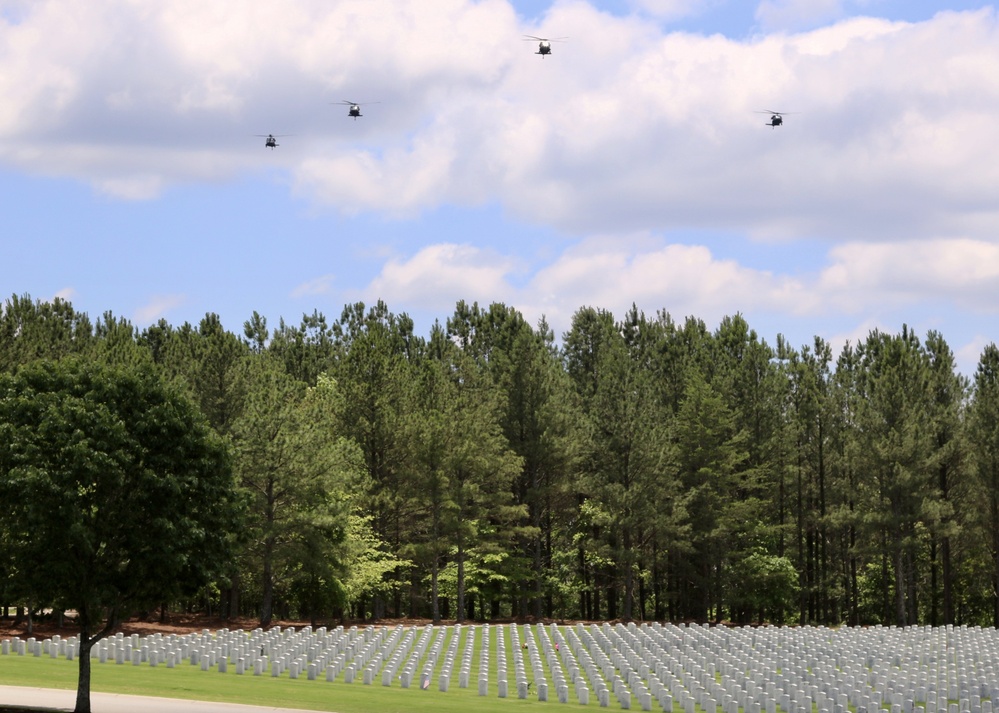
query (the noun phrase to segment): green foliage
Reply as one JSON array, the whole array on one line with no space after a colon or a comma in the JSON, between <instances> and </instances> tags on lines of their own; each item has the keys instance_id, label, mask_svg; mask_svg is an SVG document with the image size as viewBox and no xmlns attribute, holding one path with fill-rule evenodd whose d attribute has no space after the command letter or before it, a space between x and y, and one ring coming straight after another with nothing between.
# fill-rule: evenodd
<instances>
[{"instance_id":1,"label":"green foliage","mask_svg":"<svg viewBox=\"0 0 999 713\"><path fill-rule=\"evenodd\" d=\"M64 300L8 299L0 310L0 372L12 377L33 372L39 359L78 358L158 384L164 379L189 398L192 419L205 418L213 444L234 464L246 525L226 528L217 544L238 554L225 570L196 572L197 595L184 603L267 619L276 613L308 617L440 615L440 598L457 605L458 615L764 620L802 623L999 623L999 350L988 345L971 382L956 372L954 356L941 334L930 332L923 343L906 326L900 334L874 332L835 355L822 339L795 349L778 335L773 348L757 336L740 314L723 318L714 332L694 316L676 323L666 311L650 317L633 307L619 320L602 309L580 308L559 345L543 319L533 329L514 307L462 303L425 338L415 335L412 320L381 303L347 305L334 322L318 311L304 315L296 327L281 321L272 331L266 319L254 311L237 337L214 315L176 328L162 320L139 333L128 321L107 312L93 323ZM38 578L47 582L60 573L43 568L26 569L22 557L0 556L0 595L35 607L46 604ZM17 489L34 493L32 517L75 510L77 503L55 497L32 470L18 471ZM79 455L102 440L89 436L62 451L61 467L79 461L93 472L125 466L106 455ZM128 428L89 415L109 448L126 447ZM86 409L53 408L68 443ZM0 553L28 546L27 534L14 526L0 532ZM194 596L189 586L159 588L151 605ZM21 407L40 420L50 397L28 398ZM111 414L119 402L107 394L93 400ZM60 537L80 539L72 515Z\"/></svg>"},{"instance_id":2,"label":"green foliage","mask_svg":"<svg viewBox=\"0 0 999 713\"><path fill-rule=\"evenodd\" d=\"M480 538L479 524L492 516L494 523L507 519L513 506L511 486L520 469L521 461L509 448L501 433L498 421L502 404L497 390L478 364L460 350L437 327L432 335L427 356L418 363L415 408L406 426L413 469L405 495L419 522L410 545L415 560L430 576L432 618L439 621L438 575L450 548L455 547L458 568L456 590L459 612L463 611L465 589L463 564L468 548Z\"/></svg>"},{"instance_id":3,"label":"green foliage","mask_svg":"<svg viewBox=\"0 0 999 713\"><path fill-rule=\"evenodd\" d=\"M20 585L34 601L80 611L94 625L107 613L125 613L133 606L149 606L196 589L226 563L226 534L233 529L233 494L228 457L220 441L208 430L192 405L164 386L150 369L121 370L82 360L55 362L38 362L0 380L0 498L5 504L0 519L9 546L5 552L19 573Z\"/></svg>"},{"instance_id":4,"label":"green foliage","mask_svg":"<svg viewBox=\"0 0 999 713\"><path fill-rule=\"evenodd\" d=\"M792 610L797 600L799 587L799 577L797 569L790 558L772 555L761 549L756 549L742 559L733 567L732 596L732 605L734 609L747 608L760 614L759 619L777 622L783 622L787 613Z\"/></svg>"},{"instance_id":5,"label":"green foliage","mask_svg":"<svg viewBox=\"0 0 999 713\"><path fill-rule=\"evenodd\" d=\"M29 363L38 359L57 359L73 354L88 354L94 345L93 327L87 315L76 312L68 301L57 297L52 302L34 301L27 295L22 296L12 295L0 308L0 372L11 371L20 365Z\"/></svg>"},{"instance_id":6,"label":"green foliage","mask_svg":"<svg viewBox=\"0 0 999 713\"><path fill-rule=\"evenodd\" d=\"M245 362L240 375L241 389L246 393L243 411L233 423L231 431L237 478L249 502L246 533L251 544L244 557L255 560L261 581L261 625L269 624L276 597L310 603L308 613L341 609L347 595L338 577L341 573L340 548L346 536L349 511L348 494L358 487L363 472L360 454L354 443L340 435L339 416L343 406L335 381L325 378L313 389L287 375L282 363L267 355ZM312 593L304 598L302 588Z\"/></svg>"},{"instance_id":7,"label":"green foliage","mask_svg":"<svg viewBox=\"0 0 999 713\"><path fill-rule=\"evenodd\" d=\"M390 576L396 571L409 569L413 565L410 560L394 557L385 542L377 535L372 526L372 516L364 514L362 508L356 507L355 512L349 515L344 546L343 562L345 571L343 585L346 604L356 604L370 597L379 596L390 597L402 584Z\"/></svg>"},{"instance_id":8,"label":"green foliage","mask_svg":"<svg viewBox=\"0 0 999 713\"><path fill-rule=\"evenodd\" d=\"M165 386L151 367L115 368L78 358L58 362L38 361L19 369L15 375L0 375L0 517L0 542L4 543L2 570L14 575L14 592L33 604L76 611L81 643L77 711L89 711L89 652L94 640L109 633L120 615L193 592L220 573L229 560L229 533L237 528L234 491L228 455L222 443L189 402Z\"/></svg>"}]
</instances>

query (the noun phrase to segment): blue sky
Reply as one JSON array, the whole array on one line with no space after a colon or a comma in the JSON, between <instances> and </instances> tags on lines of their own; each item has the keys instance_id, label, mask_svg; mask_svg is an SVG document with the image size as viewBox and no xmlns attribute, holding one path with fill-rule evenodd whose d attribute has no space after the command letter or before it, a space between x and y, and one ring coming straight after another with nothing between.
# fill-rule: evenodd
<instances>
[{"instance_id":1,"label":"blue sky","mask_svg":"<svg viewBox=\"0 0 999 713\"><path fill-rule=\"evenodd\" d=\"M94 317L108 309L142 327L164 318L177 325L216 311L234 332L253 311L295 323L316 308L334 319L347 301L385 299L392 310L413 315L421 332L450 314L457 299L513 303L533 322L544 315L560 333L583 305L695 316L714 328L723 315L740 312L770 344L779 332L800 346L819 334L838 347L875 329L942 332L969 376L984 345L999 340L999 25L994 7L979 2L903 0L564 0L304 0L279 7L261 0L161 0L126 4L109 0L0 0L0 293L67 298ZM521 35L569 36L543 59ZM347 118L341 99L372 102L358 121ZM771 130L761 109L789 111L783 127ZM288 134L272 152L255 133Z\"/></svg>"}]
</instances>

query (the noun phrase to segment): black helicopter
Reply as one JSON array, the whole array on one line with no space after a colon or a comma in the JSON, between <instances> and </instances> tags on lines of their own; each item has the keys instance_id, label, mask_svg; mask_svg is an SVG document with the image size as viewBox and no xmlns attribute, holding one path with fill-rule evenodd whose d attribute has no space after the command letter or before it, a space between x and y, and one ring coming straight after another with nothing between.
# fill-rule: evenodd
<instances>
[{"instance_id":1,"label":"black helicopter","mask_svg":"<svg viewBox=\"0 0 999 713\"><path fill-rule=\"evenodd\" d=\"M360 107L365 104L344 100L343 101L333 103L339 105L345 105L349 107L348 116L355 119L364 115L360 114ZM367 102L366 104L376 104L381 102Z\"/></svg>"},{"instance_id":2,"label":"black helicopter","mask_svg":"<svg viewBox=\"0 0 999 713\"><path fill-rule=\"evenodd\" d=\"M539 41L539 46L538 51L535 53L543 56L551 54L551 43L554 42L564 41L568 39L568 37L551 38L542 38L528 35L524 35L523 39L526 41Z\"/></svg>"},{"instance_id":3,"label":"black helicopter","mask_svg":"<svg viewBox=\"0 0 999 713\"><path fill-rule=\"evenodd\" d=\"M770 122L765 124L774 128L783 124L783 114L795 114L798 112L779 112L771 110L764 110L756 112L757 113L771 114Z\"/></svg>"},{"instance_id":4,"label":"black helicopter","mask_svg":"<svg viewBox=\"0 0 999 713\"><path fill-rule=\"evenodd\" d=\"M272 149L280 145L276 141L277 137L291 136L289 135L277 135L270 134L266 135L255 135L253 136L265 138L265 146Z\"/></svg>"}]
</instances>

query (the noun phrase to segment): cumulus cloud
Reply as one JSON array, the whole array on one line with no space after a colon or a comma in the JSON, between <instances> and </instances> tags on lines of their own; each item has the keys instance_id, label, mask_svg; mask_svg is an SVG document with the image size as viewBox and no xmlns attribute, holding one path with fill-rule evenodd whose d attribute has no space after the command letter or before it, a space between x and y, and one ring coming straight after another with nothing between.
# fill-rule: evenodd
<instances>
[{"instance_id":1,"label":"cumulus cloud","mask_svg":"<svg viewBox=\"0 0 999 713\"><path fill-rule=\"evenodd\" d=\"M513 293L508 280L518 270L518 262L515 258L497 254L493 251L466 245L445 243L426 246L409 258L393 257L384 264L380 273L359 295L368 300L383 299L389 304L404 303L426 310L447 311L460 299L488 303L502 300Z\"/></svg>"},{"instance_id":2,"label":"cumulus cloud","mask_svg":"<svg viewBox=\"0 0 999 713\"><path fill-rule=\"evenodd\" d=\"M875 318L869 318L853 325L851 329L833 334L826 338L834 357L840 354L848 344L852 349L864 342L874 330L890 334L897 332L901 325L887 325L882 320Z\"/></svg>"},{"instance_id":3,"label":"cumulus cloud","mask_svg":"<svg viewBox=\"0 0 999 713\"><path fill-rule=\"evenodd\" d=\"M706 247L672 244L646 239L626 241L595 237L565 251L551 264L539 270L521 296L525 312L536 315L546 314L553 324L566 324L574 311L585 304L609 309L620 315L634 302L648 312L664 309L679 318L693 315L711 322L739 311L779 308L791 311L802 310L809 300L801 283L795 279L741 266L734 261L717 259Z\"/></svg>"},{"instance_id":4,"label":"cumulus cloud","mask_svg":"<svg viewBox=\"0 0 999 713\"><path fill-rule=\"evenodd\" d=\"M307 296L312 296L326 294L332 290L335 277L333 274L327 274L307 281L295 287L291 292L291 296L296 299Z\"/></svg>"},{"instance_id":5,"label":"cumulus cloud","mask_svg":"<svg viewBox=\"0 0 999 713\"><path fill-rule=\"evenodd\" d=\"M995 340L979 334L966 343L954 349L955 359L959 366L961 372L969 378L973 378L980 360L985 348L990 344L996 344Z\"/></svg>"},{"instance_id":6,"label":"cumulus cloud","mask_svg":"<svg viewBox=\"0 0 999 713\"><path fill-rule=\"evenodd\" d=\"M854 17L816 30L764 34L745 40L665 31L644 13L616 18L581 0L555 3L536 26L522 26L507 0L341 0L304 0L287 7L256 0L138 2L37 0L14 22L0 20L0 163L41 174L73 176L123 199L149 199L174 183L223 180L270 165L286 170L297 193L347 214L370 212L406 217L446 204L501 204L509 216L579 236L687 229L738 230L769 241L805 237L847 242L886 242L949 235L995 242L999 215L999 30L995 10L942 14L915 24ZM810 22L854 6L832 1L766 0L757 12L770 23ZM697 12L705 4L696 0L635 0L635 7L659 15ZM522 33L571 36L544 60L518 39ZM354 122L331 101L380 101ZM294 133L276 152L265 151L252 133ZM768 129L764 109L788 112L783 128Z\"/></svg>"},{"instance_id":7,"label":"cumulus cloud","mask_svg":"<svg viewBox=\"0 0 999 713\"><path fill-rule=\"evenodd\" d=\"M650 313L663 309L681 318L691 315L710 321L748 309L806 309L810 299L803 284L795 279L743 267L730 260L718 260L703 246L668 245L647 236L632 236L624 241L595 237L568 248L549 263L532 270L529 276L523 261L470 245L440 244L424 247L408 259L394 258L386 262L378 276L359 294L367 300L384 299L390 304L408 304L427 311L446 312L459 299L483 303L506 302L519 308L532 323L544 315L556 331L567 329L573 313L583 305L593 305L621 314L634 302Z\"/></svg>"},{"instance_id":8,"label":"cumulus cloud","mask_svg":"<svg viewBox=\"0 0 999 713\"><path fill-rule=\"evenodd\" d=\"M731 314L783 314L786 318L820 323L831 315L865 315L848 330L825 335L838 353L847 341L857 345L874 329L896 331L916 305L931 303L942 309L987 315L997 312L995 297L999 292L999 245L965 239L927 241L910 245L854 243L831 248L821 269L808 274L789 274L746 267L733 260L719 258L703 245L672 244L644 233L622 237L593 236L569 246L544 263L526 265L525 261L467 244L438 244L424 247L411 256L387 259L379 274L357 296L366 300L384 299L390 304L404 304L437 314L446 313L458 299L483 303L505 302L519 308L532 323L543 315L557 332L567 329L576 310L586 305L607 309L620 317L633 303L649 314L664 310L679 320L691 315L712 324ZM941 328L937 312L923 313L918 329Z\"/></svg>"},{"instance_id":9,"label":"cumulus cloud","mask_svg":"<svg viewBox=\"0 0 999 713\"><path fill-rule=\"evenodd\" d=\"M849 311L869 310L872 304L900 305L947 300L962 308L985 314L999 312L994 296L999 295L999 244L969 239L937 239L905 243L850 243L832 248L831 263L824 269L818 282L818 288L830 303Z\"/></svg>"},{"instance_id":10,"label":"cumulus cloud","mask_svg":"<svg viewBox=\"0 0 999 713\"><path fill-rule=\"evenodd\" d=\"M755 18L765 30L797 30L814 26L839 17L843 10L844 0L764 0L756 7Z\"/></svg>"},{"instance_id":11,"label":"cumulus cloud","mask_svg":"<svg viewBox=\"0 0 999 713\"><path fill-rule=\"evenodd\" d=\"M183 305L186 301L186 295L180 294L165 294L152 296L146 304L135 310L132 320L137 325L148 325L164 317L173 310Z\"/></svg>"},{"instance_id":12,"label":"cumulus cloud","mask_svg":"<svg viewBox=\"0 0 999 713\"><path fill-rule=\"evenodd\" d=\"M629 0L629 5L633 8L647 13L661 19L671 20L696 14L712 4L717 4L717 0Z\"/></svg>"}]
</instances>

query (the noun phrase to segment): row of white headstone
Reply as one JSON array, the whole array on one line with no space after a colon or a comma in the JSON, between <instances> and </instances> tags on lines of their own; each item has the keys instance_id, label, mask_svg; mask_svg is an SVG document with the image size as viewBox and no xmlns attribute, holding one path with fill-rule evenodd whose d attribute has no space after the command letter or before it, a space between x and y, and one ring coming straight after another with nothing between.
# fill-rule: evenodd
<instances>
[{"instance_id":1,"label":"row of white headstone","mask_svg":"<svg viewBox=\"0 0 999 713\"><path fill-rule=\"evenodd\" d=\"M185 662L205 670L243 674L316 678L373 684L430 687L436 672L438 691L448 692L456 667L459 687L467 688L471 683L476 637L479 642L478 695L489 695L490 657L496 654L496 695L505 698L511 694L508 666L512 657L514 693L521 699L534 693L540 701L549 701L549 677L559 702L568 703L571 690L579 704L589 704L591 690L600 706L610 706L612 698L625 710L635 705L648 712L655 705L668 713L851 713L965 713L995 713L993 703L999 699L999 630L965 627L852 628L796 627L734 628L653 624L499 625L342 628L203 631L187 635L115 636L99 640L90 653L97 662L174 667ZM71 660L80 654L78 639L55 636L47 640L11 638L0 642L1 655L64 657Z\"/></svg>"}]
</instances>

